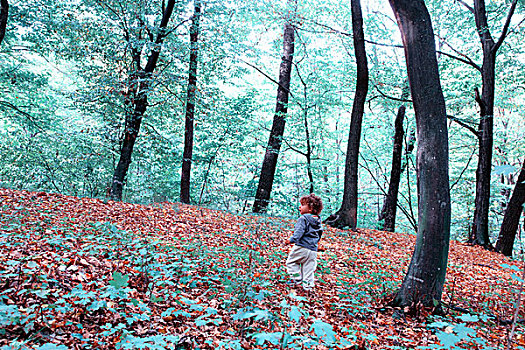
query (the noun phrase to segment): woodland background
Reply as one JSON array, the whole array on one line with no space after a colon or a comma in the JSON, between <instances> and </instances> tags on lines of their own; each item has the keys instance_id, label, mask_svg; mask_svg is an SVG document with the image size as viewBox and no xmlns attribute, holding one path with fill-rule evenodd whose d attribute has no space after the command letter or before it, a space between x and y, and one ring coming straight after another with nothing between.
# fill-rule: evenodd
<instances>
[{"instance_id":1,"label":"woodland background","mask_svg":"<svg viewBox=\"0 0 525 350\"><path fill-rule=\"evenodd\" d=\"M5 36L0 47L0 188L49 191L83 197L108 198L122 143L134 67L133 52L140 52L143 65L158 32L164 2L139 0L31 1L11 1ZM265 1L234 2L209 0L201 4L198 56L190 203L242 214L251 210L274 112L283 38L282 27L290 3ZM352 36L350 2L306 0L298 2L295 10L295 49L285 133L276 171L268 215L296 216L298 198L310 190L308 167L313 173L313 191L324 199L326 216L338 208L343 190L345 158L356 73ZM414 232L417 221L415 152L405 151L414 140L415 126L414 111L403 93L407 88L406 64L398 28L389 5L384 1L366 1L362 5L370 81L363 122L359 160L359 227L381 228L378 217L389 182L395 116L401 104L406 106L403 166L396 231ZM176 1L155 70L147 86L148 102L124 185L123 200L136 203L179 201L187 102L191 20L194 15L194 2ZM479 72L466 62L481 62L482 52L473 16L461 1L427 1L435 34L440 74L449 119L450 181L452 208L451 238L466 240L473 220L478 141L470 129L476 129L480 118L474 91L482 86ZM525 120L523 113L525 86L524 2L519 1L505 41L497 53L493 151L489 224L492 241L496 239L503 214L523 160ZM510 1L490 1L486 5L490 29L497 38L507 15ZM311 163L306 162L309 148Z\"/></svg>"},{"instance_id":2,"label":"woodland background","mask_svg":"<svg viewBox=\"0 0 525 350\"><path fill-rule=\"evenodd\" d=\"M489 250L500 232L495 249L507 255L522 256L521 217L525 200L524 36L524 0L426 1L421 0L359 1L228 1L0 0L0 349L238 349L404 349L522 349L525 344L521 303L525 274L516 260ZM324 252L319 254L314 293L290 287L283 266L300 196L312 191L324 198ZM383 202L392 204L394 173L400 174L397 226L384 214Z\"/></svg>"}]
</instances>

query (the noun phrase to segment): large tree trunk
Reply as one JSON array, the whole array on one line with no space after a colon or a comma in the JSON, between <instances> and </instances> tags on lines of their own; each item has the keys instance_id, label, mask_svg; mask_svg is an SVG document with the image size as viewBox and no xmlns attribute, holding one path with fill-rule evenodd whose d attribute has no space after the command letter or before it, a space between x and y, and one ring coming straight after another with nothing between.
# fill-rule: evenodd
<instances>
[{"instance_id":1,"label":"large tree trunk","mask_svg":"<svg viewBox=\"0 0 525 350\"><path fill-rule=\"evenodd\" d=\"M0 44L1 44L5 36L6 29L8 17L8 13L9 5L7 0L0 0Z\"/></svg>"},{"instance_id":2,"label":"large tree trunk","mask_svg":"<svg viewBox=\"0 0 525 350\"><path fill-rule=\"evenodd\" d=\"M394 301L396 305L409 306L420 303L426 306L433 306L434 301L441 300L447 265L450 230L450 201L448 167L448 133L446 119L445 103L441 87L436 56L434 36L430 16L423 0L389 0L399 26L403 42L411 91L416 118L418 143L417 154L418 219L418 230L414 252L407 273Z\"/></svg>"},{"instance_id":3,"label":"large tree trunk","mask_svg":"<svg viewBox=\"0 0 525 350\"><path fill-rule=\"evenodd\" d=\"M147 98L151 83L152 74L156 67L160 53L161 45L167 33L165 29L173 12L175 0L169 0L163 14L156 40L151 50L145 67L141 68L141 53L138 49L133 49L132 57L136 70L129 79L130 87L127 110L133 111L127 114L121 147L120 158L114 173L110 195L113 200L121 200L125 180L131 160L133 150L140 128L141 122L147 108Z\"/></svg>"},{"instance_id":4,"label":"large tree trunk","mask_svg":"<svg viewBox=\"0 0 525 350\"><path fill-rule=\"evenodd\" d=\"M524 161L511 197L508 203L503 220L496 245L495 250L507 256L512 256L513 247L519 224L520 216L524 209L525 197L525 159Z\"/></svg>"},{"instance_id":5,"label":"large tree trunk","mask_svg":"<svg viewBox=\"0 0 525 350\"><path fill-rule=\"evenodd\" d=\"M405 106L401 106L398 110L395 122L395 130L393 150L392 162L389 186L387 195L386 195L382 210L378 219L383 222L383 230L394 232L395 230L395 224L398 195L399 186L402 170L401 163L402 165L402 153L404 132L403 125L405 114Z\"/></svg>"},{"instance_id":6,"label":"large tree trunk","mask_svg":"<svg viewBox=\"0 0 525 350\"><path fill-rule=\"evenodd\" d=\"M194 114L196 98L197 80L198 52L198 46L199 24L201 7L200 0L195 0L194 5L194 13L190 30L190 53L189 74L187 94L186 114L185 121L185 138L182 167L180 198L181 202L186 204L190 203L190 181L193 146L194 120Z\"/></svg>"},{"instance_id":7,"label":"large tree trunk","mask_svg":"<svg viewBox=\"0 0 525 350\"><path fill-rule=\"evenodd\" d=\"M476 189L474 219L469 239L469 242L487 248L491 248L489 232L490 183L493 147L494 98L495 94L495 74L496 54L507 34L509 24L515 8L517 0L514 0L509 11L506 24L504 26L503 31L497 43L492 38L488 24L484 0L474 0L474 6L472 10L474 13L477 29L482 46L483 54L483 62L481 70L482 78L482 91L480 96L476 90L476 100L480 108L480 120L478 129L479 147L479 155L478 164L476 172Z\"/></svg>"},{"instance_id":8,"label":"large tree trunk","mask_svg":"<svg viewBox=\"0 0 525 350\"><path fill-rule=\"evenodd\" d=\"M292 24L291 11L291 7L295 8L296 0L289 0L288 5L290 8L284 25L283 48L283 54L280 66L277 99L273 123L261 170L258 186L253 207L253 212L257 213L266 211L268 205L273 184L278 157L284 133L290 87L292 64L294 52L294 27Z\"/></svg>"},{"instance_id":9,"label":"large tree trunk","mask_svg":"<svg viewBox=\"0 0 525 350\"><path fill-rule=\"evenodd\" d=\"M357 72L356 90L353 105L345 165L345 175L343 199L340 209L325 220L325 223L332 226L341 228L346 227L355 230L357 226L358 185L358 161L362 122L366 97L368 90L368 67L364 41L363 21L360 0L351 0L353 37L356 58Z\"/></svg>"}]
</instances>

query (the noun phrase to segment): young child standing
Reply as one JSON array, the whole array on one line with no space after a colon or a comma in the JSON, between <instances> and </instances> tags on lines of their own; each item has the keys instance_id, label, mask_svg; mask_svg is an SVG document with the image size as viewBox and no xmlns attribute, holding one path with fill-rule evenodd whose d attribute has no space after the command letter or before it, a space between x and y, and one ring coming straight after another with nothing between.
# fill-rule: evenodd
<instances>
[{"instance_id":1,"label":"young child standing","mask_svg":"<svg viewBox=\"0 0 525 350\"><path fill-rule=\"evenodd\" d=\"M289 253L286 263L287 270L292 279L294 285L302 285L305 290L311 290L314 286L314 274L317 264L317 258L318 244L321 238L323 232L319 215L323 208L322 200L314 194L301 197L299 209L301 215L296 223L293 236L289 239L288 244L294 244Z\"/></svg>"}]
</instances>

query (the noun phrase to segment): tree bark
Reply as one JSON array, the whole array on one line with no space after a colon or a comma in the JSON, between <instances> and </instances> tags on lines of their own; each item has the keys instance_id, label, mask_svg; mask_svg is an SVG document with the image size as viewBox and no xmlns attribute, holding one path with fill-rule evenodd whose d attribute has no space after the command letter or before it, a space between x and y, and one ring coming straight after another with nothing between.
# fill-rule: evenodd
<instances>
[{"instance_id":1,"label":"tree bark","mask_svg":"<svg viewBox=\"0 0 525 350\"><path fill-rule=\"evenodd\" d=\"M273 186L278 157L280 150L284 133L290 88L292 65L294 50L295 29L292 24L291 11L290 8L284 25L283 48L283 54L280 66L277 99L273 123L262 166L258 186L252 211L255 213L265 212L269 204L271 191ZM288 5L295 8L296 4L296 0L288 0Z\"/></svg>"},{"instance_id":2,"label":"tree bark","mask_svg":"<svg viewBox=\"0 0 525 350\"><path fill-rule=\"evenodd\" d=\"M512 256L513 247L519 224L520 217L524 209L525 197L525 159L524 161L511 197L507 205L495 249L499 252L507 256Z\"/></svg>"},{"instance_id":3,"label":"tree bark","mask_svg":"<svg viewBox=\"0 0 525 350\"><path fill-rule=\"evenodd\" d=\"M341 228L348 227L352 230L356 230L357 224L358 184L358 167L359 151L362 123L366 98L368 91L368 84L369 78L363 26L363 21L360 0L351 0L353 37L355 54L356 56L357 74L356 89L351 116L351 120L345 165L345 176L343 196L343 200L340 209L325 220L325 223L331 226Z\"/></svg>"},{"instance_id":4,"label":"tree bark","mask_svg":"<svg viewBox=\"0 0 525 350\"><path fill-rule=\"evenodd\" d=\"M0 44L1 44L5 36L7 24L9 7L8 0L0 0Z\"/></svg>"},{"instance_id":5,"label":"tree bark","mask_svg":"<svg viewBox=\"0 0 525 350\"><path fill-rule=\"evenodd\" d=\"M185 125L185 139L183 157L181 179L180 199L182 203L190 204L190 182L193 146L194 125L197 82L198 50L198 41L201 5L200 0L195 0L194 5L194 13L190 30L190 53L189 74L187 94Z\"/></svg>"},{"instance_id":6,"label":"tree bark","mask_svg":"<svg viewBox=\"0 0 525 350\"><path fill-rule=\"evenodd\" d=\"M397 207L398 193L402 169L401 165L402 161L402 153L404 132L403 125L405 114L405 106L400 106L395 121L395 130L393 150L392 162L389 186L387 195L386 195L383 207L378 220L383 221L383 230L394 232L395 228L396 211Z\"/></svg>"},{"instance_id":7,"label":"tree bark","mask_svg":"<svg viewBox=\"0 0 525 350\"><path fill-rule=\"evenodd\" d=\"M441 87L436 56L434 36L430 16L423 0L389 0L401 32L407 65L408 75L416 118L418 146L417 151L418 230L414 252L406 275L394 301L394 305L411 306L421 303L426 306L433 306L435 301L441 300L447 264L450 232L450 201L448 167L448 133L446 119L445 103Z\"/></svg>"},{"instance_id":8,"label":"tree bark","mask_svg":"<svg viewBox=\"0 0 525 350\"><path fill-rule=\"evenodd\" d=\"M478 91L476 91L476 100L480 108L480 120L478 128L479 151L478 164L476 172L476 189L474 219L471 232L469 238L470 243L488 248L492 248L489 236L489 228L490 186L491 171L493 147L493 131L494 109L495 85L495 74L496 54L506 36L508 31L508 27L516 6L517 0L512 2L501 36L497 42L494 41L491 35L488 24L484 0L474 0L474 5L473 10L475 18L476 26L481 42L483 53L483 63L481 68L482 82L482 91L480 96Z\"/></svg>"},{"instance_id":9,"label":"tree bark","mask_svg":"<svg viewBox=\"0 0 525 350\"><path fill-rule=\"evenodd\" d=\"M135 65L135 71L130 78L129 93L126 102L129 112L127 112L120 153L120 158L114 173L110 195L111 199L121 201L122 197L123 188L128 169L130 164L133 150L148 103L148 94L151 84L152 74L156 67L160 53L162 43L167 34L165 30L174 9L175 0L169 0L163 14L156 40L151 50L145 67L141 67L141 54L140 49L133 49L132 58Z\"/></svg>"}]
</instances>

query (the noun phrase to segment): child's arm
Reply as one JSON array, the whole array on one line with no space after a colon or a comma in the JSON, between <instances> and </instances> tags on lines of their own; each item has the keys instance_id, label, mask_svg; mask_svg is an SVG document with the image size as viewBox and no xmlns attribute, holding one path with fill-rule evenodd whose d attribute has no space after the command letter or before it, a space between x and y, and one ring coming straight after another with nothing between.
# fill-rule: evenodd
<instances>
[{"instance_id":1,"label":"child's arm","mask_svg":"<svg viewBox=\"0 0 525 350\"><path fill-rule=\"evenodd\" d=\"M290 244L298 242L304 234L306 230L306 219L302 215L298 220L296 224L294 229L294 233L290 239L289 240Z\"/></svg>"}]
</instances>

